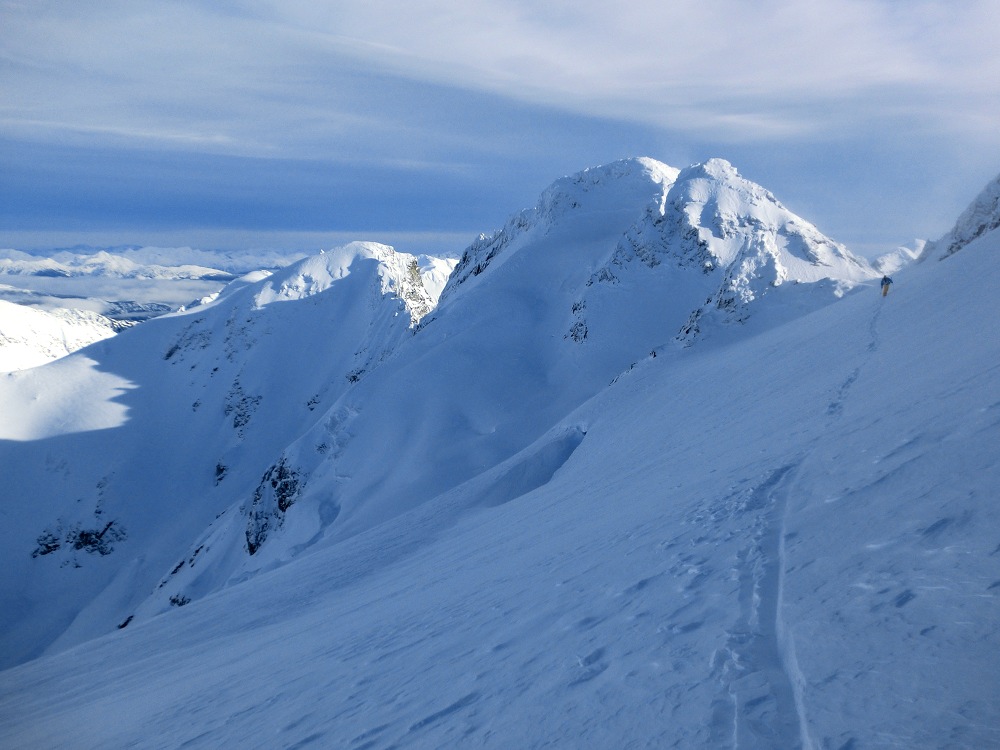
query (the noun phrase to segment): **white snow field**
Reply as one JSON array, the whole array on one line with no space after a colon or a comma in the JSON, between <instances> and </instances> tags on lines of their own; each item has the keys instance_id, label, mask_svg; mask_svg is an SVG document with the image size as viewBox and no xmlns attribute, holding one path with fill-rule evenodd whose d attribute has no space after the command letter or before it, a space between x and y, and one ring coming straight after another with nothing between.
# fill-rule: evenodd
<instances>
[{"instance_id":1,"label":"white snow field","mask_svg":"<svg viewBox=\"0 0 1000 750\"><path fill-rule=\"evenodd\" d=\"M1000 746L1000 523L994 510L1000 483L1000 338L997 334L1000 230L953 232L966 243L929 243L919 261L900 269L887 299L877 291L878 273L717 160L679 172L649 160L628 160L561 180L499 232L473 243L435 307L412 258L369 243L314 257L265 279L239 281L202 308L156 319L52 364L0 378L2 492L0 626L7 669L0 673L0 745L12 747L509 748L984 748Z\"/></svg>"},{"instance_id":2,"label":"white snow field","mask_svg":"<svg viewBox=\"0 0 1000 750\"><path fill-rule=\"evenodd\" d=\"M90 344L114 335L117 331L114 322L98 314L84 310L55 310L50 312L0 300L0 373L35 367L59 358Z\"/></svg>"}]
</instances>

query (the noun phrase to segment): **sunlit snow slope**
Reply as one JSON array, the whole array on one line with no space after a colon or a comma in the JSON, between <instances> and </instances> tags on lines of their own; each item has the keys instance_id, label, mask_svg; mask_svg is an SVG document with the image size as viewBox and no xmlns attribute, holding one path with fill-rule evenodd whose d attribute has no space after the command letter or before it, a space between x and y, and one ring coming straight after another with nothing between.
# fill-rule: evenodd
<instances>
[{"instance_id":1,"label":"sunlit snow slope","mask_svg":"<svg viewBox=\"0 0 1000 750\"><path fill-rule=\"evenodd\" d=\"M6 574L0 585L5 606L0 614L6 663L31 656L60 637L65 645L114 628L150 595L200 533L238 498L250 497L270 462L358 378L378 368L400 342L412 337L412 324L434 304L421 281L416 259L379 245L361 243L310 258L272 275L255 274L231 283L218 298L185 314L160 317L47 366L3 376L0 380L0 460L4 466L2 554Z\"/></svg>"},{"instance_id":2,"label":"sunlit snow slope","mask_svg":"<svg viewBox=\"0 0 1000 750\"><path fill-rule=\"evenodd\" d=\"M0 300L0 373L35 367L57 359L97 341L113 336L116 332L116 326L112 321L98 314L83 310L58 310L50 312Z\"/></svg>"},{"instance_id":3,"label":"sunlit snow slope","mask_svg":"<svg viewBox=\"0 0 1000 750\"><path fill-rule=\"evenodd\" d=\"M436 308L363 373L335 358L314 373L339 387L317 403L311 423L292 411L314 369L311 359L266 368L296 347L270 348L256 323L249 348L214 321L245 320L251 308L267 321L284 305L359 305L357 296L340 301L341 280L301 267L281 283L267 280L232 291L203 313L160 320L159 335L126 333L157 356L140 359L138 342L114 356L74 357L7 383L0 394L22 410L21 433L0 445L20 487L41 484L47 508L6 500L5 556L19 577L3 594L12 607L38 608L4 630L23 650L59 637L47 656L0 673L0 741L15 747L740 747L745 748L990 747L1000 739L996 680L1000 526L991 510L1000 482L999 338L979 333L997 315L1000 235L989 231L951 254L898 271L889 298L878 295L871 270L719 161L678 172L648 160L632 160L560 180L535 207L469 248ZM105 452L118 434L155 436L150 455L169 455L170 474L132 451L105 484L81 500L85 512L130 528L109 555L63 546L30 560L37 521L69 512L60 498L106 470ZM97 375L127 378L120 423L74 433L36 415L50 396L86 387L87 367ZM188 414L190 394L205 391L204 404L227 403L198 377L210 369L224 384L257 373L244 394L289 402L238 427L214 414L157 432L144 414ZM362 278L401 313L399 294L385 296L386 255ZM32 642L26 631L57 610L77 619ZM150 403L167 397L161 367L181 395L157 412ZM237 475L210 471L221 450ZM310 351L347 352L334 336L318 345ZM288 338L307 318L297 314L276 335ZM75 456L86 446L91 475ZM77 598L58 610L53 597Z\"/></svg>"}]
</instances>

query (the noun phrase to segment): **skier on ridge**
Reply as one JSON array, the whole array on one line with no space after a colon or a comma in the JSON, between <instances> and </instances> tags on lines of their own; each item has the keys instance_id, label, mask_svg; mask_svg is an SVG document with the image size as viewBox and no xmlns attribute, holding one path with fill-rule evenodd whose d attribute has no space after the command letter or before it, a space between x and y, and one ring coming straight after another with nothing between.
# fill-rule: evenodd
<instances>
[{"instance_id":1,"label":"skier on ridge","mask_svg":"<svg viewBox=\"0 0 1000 750\"><path fill-rule=\"evenodd\" d=\"M884 275L881 281L882 296L885 297L888 293L889 287L893 282L891 278L886 275Z\"/></svg>"}]
</instances>

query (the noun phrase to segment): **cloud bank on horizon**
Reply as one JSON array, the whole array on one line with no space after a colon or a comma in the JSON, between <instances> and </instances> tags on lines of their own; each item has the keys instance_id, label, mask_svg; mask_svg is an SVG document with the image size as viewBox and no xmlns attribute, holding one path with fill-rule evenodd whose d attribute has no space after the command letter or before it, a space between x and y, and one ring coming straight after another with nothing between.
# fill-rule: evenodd
<instances>
[{"instance_id":1,"label":"cloud bank on horizon","mask_svg":"<svg viewBox=\"0 0 1000 750\"><path fill-rule=\"evenodd\" d=\"M502 0L375 0L361 4L288 1L127 3L122 0L28 2L0 1L0 165L0 241L94 234L171 233L242 242L251 234L380 232L413 238L492 229L558 175L624 156L647 155L678 165L722 155L842 242L903 242L915 235L943 233L948 222L1000 167L1000 57L995 46L1000 10L989 0L840 0L739 2L735 0L638 0L621 9L597 2Z\"/></svg>"}]
</instances>

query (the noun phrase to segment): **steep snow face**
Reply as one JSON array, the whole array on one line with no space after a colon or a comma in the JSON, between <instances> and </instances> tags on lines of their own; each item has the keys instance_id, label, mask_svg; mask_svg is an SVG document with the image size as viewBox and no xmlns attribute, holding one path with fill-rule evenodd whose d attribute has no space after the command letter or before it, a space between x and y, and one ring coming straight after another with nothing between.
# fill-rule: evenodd
<instances>
[{"instance_id":1,"label":"steep snow face","mask_svg":"<svg viewBox=\"0 0 1000 750\"><path fill-rule=\"evenodd\" d=\"M545 190L534 208L515 214L503 228L490 235L482 235L465 252L451 275L442 297L447 298L459 287L480 274L499 259L504 260L524 244L529 236L543 234L564 223L576 223L621 213L633 220L650 202L661 203L664 192L674 180L679 170L648 158L636 158L615 162L609 165L587 169L577 174L558 180Z\"/></svg>"},{"instance_id":2,"label":"steep snow face","mask_svg":"<svg viewBox=\"0 0 1000 750\"><path fill-rule=\"evenodd\" d=\"M4 513L0 557L8 573L0 584L3 602L19 602L0 613L5 661L24 659L57 639L64 647L119 625L177 564L177 558L222 511L251 497L275 457L359 381L378 369L401 343L412 337L412 324L434 300L421 287L415 259L373 244L358 244L307 259L263 278L245 277L190 312L159 317L47 366L0 377L0 462L5 468ZM178 595L167 606L184 601Z\"/></svg>"},{"instance_id":3,"label":"steep snow face","mask_svg":"<svg viewBox=\"0 0 1000 750\"><path fill-rule=\"evenodd\" d=\"M747 322L761 301L778 288L807 284L784 301L793 316L834 300L853 287L879 275L870 264L820 233L813 225L790 212L769 191L741 177L732 165L719 158L682 170L668 196L663 221L683 243L683 255L691 263L699 264L706 273L721 271L721 282L705 305L694 311L682 330L679 338L689 343L703 332L709 320L722 324ZM788 317L770 305L771 323Z\"/></svg>"},{"instance_id":4,"label":"steep snow face","mask_svg":"<svg viewBox=\"0 0 1000 750\"><path fill-rule=\"evenodd\" d=\"M986 235L1000 227L1000 175L990 182L962 214L950 232L936 241L928 243L923 252L921 260L932 257L942 260L956 253L975 240Z\"/></svg>"},{"instance_id":5,"label":"steep snow face","mask_svg":"<svg viewBox=\"0 0 1000 750\"><path fill-rule=\"evenodd\" d=\"M57 310L49 312L0 300L0 372L20 370L38 366L61 357L95 342L112 336L121 328L111 320L92 312L81 310Z\"/></svg>"}]
</instances>

